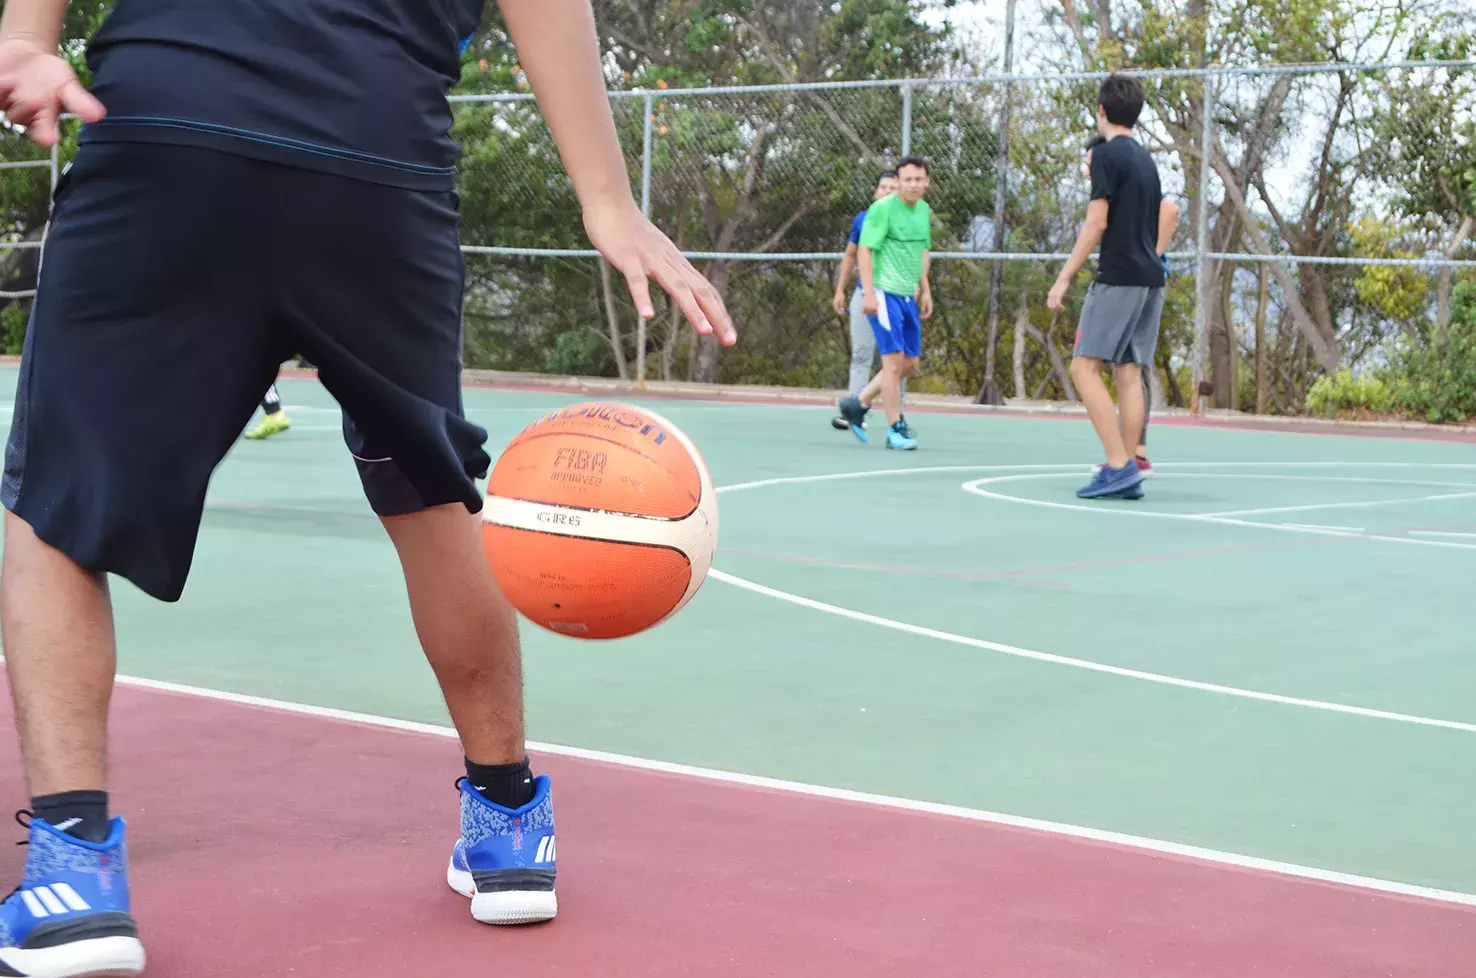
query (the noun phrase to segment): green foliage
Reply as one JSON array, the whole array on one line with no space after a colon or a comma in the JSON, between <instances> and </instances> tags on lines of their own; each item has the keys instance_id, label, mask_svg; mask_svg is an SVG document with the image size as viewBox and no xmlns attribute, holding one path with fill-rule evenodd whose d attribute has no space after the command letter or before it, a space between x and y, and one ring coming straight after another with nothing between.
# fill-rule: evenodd
<instances>
[{"instance_id":1,"label":"green foliage","mask_svg":"<svg viewBox=\"0 0 1476 978\"><path fill-rule=\"evenodd\" d=\"M1389 389L1380 378L1372 376L1358 376L1346 367L1335 374L1319 376L1307 391L1307 409L1310 414L1326 417L1337 417L1346 415L1375 414L1385 412L1391 404Z\"/></svg>"},{"instance_id":2,"label":"green foliage","mask_svg":"<svg viewBox=\"0 0 1476 978\"><path fill-rule=\"evenodd\" d=\"M0 310L0 347L5 355L17 355L21 353L28 324L28 309L21 302L14 302Z\"/></svg>"},{"instance_id":3,"label":"green foliage","mask_svg":"<svg viewBox=\"0 0 1476 978\"><path fill-rule=\"evenodd\" d=\"M1452 303L1452 318L1446 334L1435 342L1417 347L1405 344L1396 353L1387 371L1394 405L1405 413L1435 423L1456 423L1476 420L1476 283L1464 283L1455 290Z\"/></svg>"},{"instance_id":4,"label":"green foliage","mask_svg":"<svg viewBox=\"0 0 1476 978\"><path fill-rule=\"evenodd\" d=\"M565 375L596 375L602 372L603 361L607 358L607 348L599 336L587 329L574 329L558 335L547 360L546 369L549 373Z\"/></svg>"}]
</instances>

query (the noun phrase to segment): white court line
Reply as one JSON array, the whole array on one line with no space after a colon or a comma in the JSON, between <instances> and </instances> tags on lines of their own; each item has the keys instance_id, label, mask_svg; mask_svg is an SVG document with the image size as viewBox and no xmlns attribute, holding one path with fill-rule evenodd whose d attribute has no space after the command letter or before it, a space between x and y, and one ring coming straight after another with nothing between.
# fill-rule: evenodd
<instances>
[{"instance_id":1,"label":"white court line","mask_svg":"<svg viewBox=\"0 0 1476 978\"><path fill-rule=\"evenodd\" d=\"M1351 535L1364 534L1364 529L1360 527L1291 523L1282 523L1281 526L1292 528L1325 531L1329 533L1337 533Z\"/></svg>"},{"instance_id":2,"label":"white court line","mask_svg":"<svg viewBox=\"0 0 1476 978\"><path fill-rule=\"evenodd\" d=\"M1270 703L1408 724L1476 733L1476 724L1401 713L1346 704L1309 699L1187 679L1062 655L1037 651L962 635L857 611L763 585L714 568L708 575L734 586L806 608L917 636L1028 659L1157 684Z\"/></svg>"},{"instance_id":3,"label":"white court line","mask_svg":"<svg viewBox=\"0 0 1476 978\"><path fill-rule=\"evenodd\" d=\"M1016 475L973 480L960 487L975 495L1011 503L1098 515L1109 515L1186 521L1316 535L1347 535L1295 524L1272 523L1201 514L1166 513L1122 504L1094 505L1068 503L1008 495L985 489L986 485L1004 482L1054 477L1055 473L1044 473L1037 475ZM1359 539L1399 544L1470 550L1476 550L1476 544L1381 534L1360 534ZM1401 463L1419 467L1422 463Z\"/></svg>"},{"instance_id":4,"label":"white court line","mask_svg":"<svg viewBox=\"0 0 1476 978\"><path fill-rule=\"evenodd\" d=\"M529 741L528 751L635 769L908 812L944 816L1089 841L1231 867L1450 904L1476 907L1476 894L1381 879L1082 826L965 807L803 783L580 748ZM312 718L346 721L391 730L424 734L454 740L458 734L450 727L246 695L137 677L119 676L120 685L284 712Z\"/></svg>"},{"instance_id":5,"label":"white court line","mask_svg":"<svg viewBox=\"0 0 1476 978\"><path fill-rule=\"evenodd\" d=\"M1388 721L1476 733L1476 724L1290 696L1198 681L992 642L844 608L753 582L713 567L708 575L731 585L806 608L913 635L1023 658L1157 684L1246 699ZM1018 470L1032 466L950 466L841 473L821 476L785 477L719 487L719 494L776 485L825 482L894 475L989 470ZM1130 510L1081 506L993 494L977 487L985 483L1054 477L1066 466L1036 466L1058 470L1052 473L997 476L963 484L966 490L1006 501L1027 502L1049 507L1094 512L1134 512ZM1262 523L1229 519L1139 511L1136 515L1173 517L1206 522L1347 537L1343 530ZM1223 465L1255 465L1261 463L1219 463ZM1411 543L1438 543L1434 541L1407 540ZM1476 545L1445 544L1475 549Z\"/></svg>"},{"instance_id":6,"label":"white court line","mask_svg":"<svg viewBox=\"0 0 1476 978\"><path fill-rule=\"evenodd\" d=\"M1418 536L1445 537L1467 539L1476 539L1476 533L1470 533L1439 531L1411 530L1409 535Z\"/></svg>"},{"instance_id":7,"label":"white court line","mask_svg":"<svg viewBox=\"0 0 1476 978\"><path fill-rule=\"evenodd\" d=\"M1282 513L1311 511L1329 509L1360 508L1476 498L1476 492L1462 492L1393 499L1324 503L1226 511L1198 514L1203 517L1218 517L1260 515ZM1311 524L1300 525L1316 526Z\"/></svg>"}]
</instances>

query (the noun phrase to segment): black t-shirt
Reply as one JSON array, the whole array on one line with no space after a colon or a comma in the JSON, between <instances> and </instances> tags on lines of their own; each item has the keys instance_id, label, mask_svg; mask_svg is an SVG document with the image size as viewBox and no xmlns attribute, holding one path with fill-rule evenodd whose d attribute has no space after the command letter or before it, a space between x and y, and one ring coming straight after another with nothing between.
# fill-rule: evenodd
<instances>
[{"instance_id":1,"label":"black t-shirt","mask_svg":"<svg viewBox=\"0 0 1476 978\"><path fill-rule=\"evenodd\" d=\"M96 79L92 90L108 109L108 119L85 127L82 141L145 141L194 145L416 189L451 189L458 148L449 135L451 111L445 96L460 74L460 43L476 30L485 0L119 0L89 45L88 60Z\"/></svg>"},{"instance_id":2,"label":"black t-shirt","mask_svg":"<svg viewBox=\"0 0 1476 978\"><path fill-rule=\"evenodd\" d=\"M1100 245L1099 271L1096 280L1102 284L1159 287L1165 284L1163 268L1157 252L1158 222L1162 193L1157 169L1151 155L1134 139L1123 135L1093 149L1091 168L1091 200L1106 199L1109 204L1108 224Z\"/></svg>"}]
</instances>

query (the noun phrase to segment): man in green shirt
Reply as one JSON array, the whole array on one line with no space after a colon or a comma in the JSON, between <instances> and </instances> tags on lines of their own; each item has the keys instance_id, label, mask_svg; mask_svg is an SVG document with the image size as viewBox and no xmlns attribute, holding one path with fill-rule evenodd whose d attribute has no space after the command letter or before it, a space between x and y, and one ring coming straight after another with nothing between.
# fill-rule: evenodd
<instances>
[{"instance_id":1,"label":"man in green shirt","mask_svg":"<svg viewBox=\"0 0 1476 978\"><path fill-rule=\"evenodd\" d=\"M901 383L917 370L921 351L921 322L932 315L932 301L928 277L931 241L931 207L922 199L929 185L928 164L918 157L909 157L898 164L898 192L879 201L869 209L862 228L858 251L864 313L868 316L882 360L882 370L858 396L841 399L839 407L859 441L868 441L864 421L871 404L879 394L888 418L887 448L912 451L918 446L900 412Z\"/></svg>"}]
</instances>

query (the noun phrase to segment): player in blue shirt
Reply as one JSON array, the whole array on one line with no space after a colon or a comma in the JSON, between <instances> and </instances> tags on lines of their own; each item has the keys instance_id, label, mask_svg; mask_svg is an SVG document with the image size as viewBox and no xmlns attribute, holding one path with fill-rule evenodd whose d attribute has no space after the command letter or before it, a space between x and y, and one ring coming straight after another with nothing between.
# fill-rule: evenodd
<instances>
[{"instance_id":1,"label":"player in blue shirt","mask_svg":"<svg viewBox=\"0 0 1476 978\"><path fill-rule=\"evenodd\" d=\"M459 831L444 877L486 924L544 921L556 914L553 816L548 778L532 774L525 752L517 617L495 587L480 540L478 479L490 468L485 431L466 419L461 404L462 261L448 91L460 79L462 42L478 28L484 0L118 0L87 49L95 84L88 92L57 52L67 0L6 0L0 19L0 110L41 146L54 146L62 112L83 118L79 152L59 184L23 359L0 495L7 512L0 588L7 666L31 797L30 844L21 887L0 904L0 975L47 978L139 975L145 958L130 908L124 821L110 815L105 761L115 650L107 574L118 574L159 600L177 601L188 577L209 480L289 355L304 354L344 410L344 431L366 494L399 554L417 630L466 754ZM624 276L640 316L653 317L650 278L670 294L697 331L731 345L737 336L719 295L635 205L606 92L590 0L499 0L500 9L582 206L582 223L593 244ZM395 787L342 802L383 807ZM350 671L354 650L327 649Z\"/></svg>"},{"instance_id":2,"label":"player in blue shirt","mask_svg":"<svg viewBox=\"0 0 1476 978\"><path fill-rule=\"evenodd\" d=\"M833 298L833 307L837 315L846 316L849 312L849 328L851 347L848 394L853 397L858 396L873 376L876 344L869 320L862 309L862 292L859 276L848 301L846 291L852 276L857 270L859 241L867 210L862 210L853 219ZM897 170L887 170L881 176L874 191L874 202L879 201L896 192L898 185ZM832 427L842 431L849 430L850 422L838 415L832 419Z\"/></svg>"}]
</instances>

